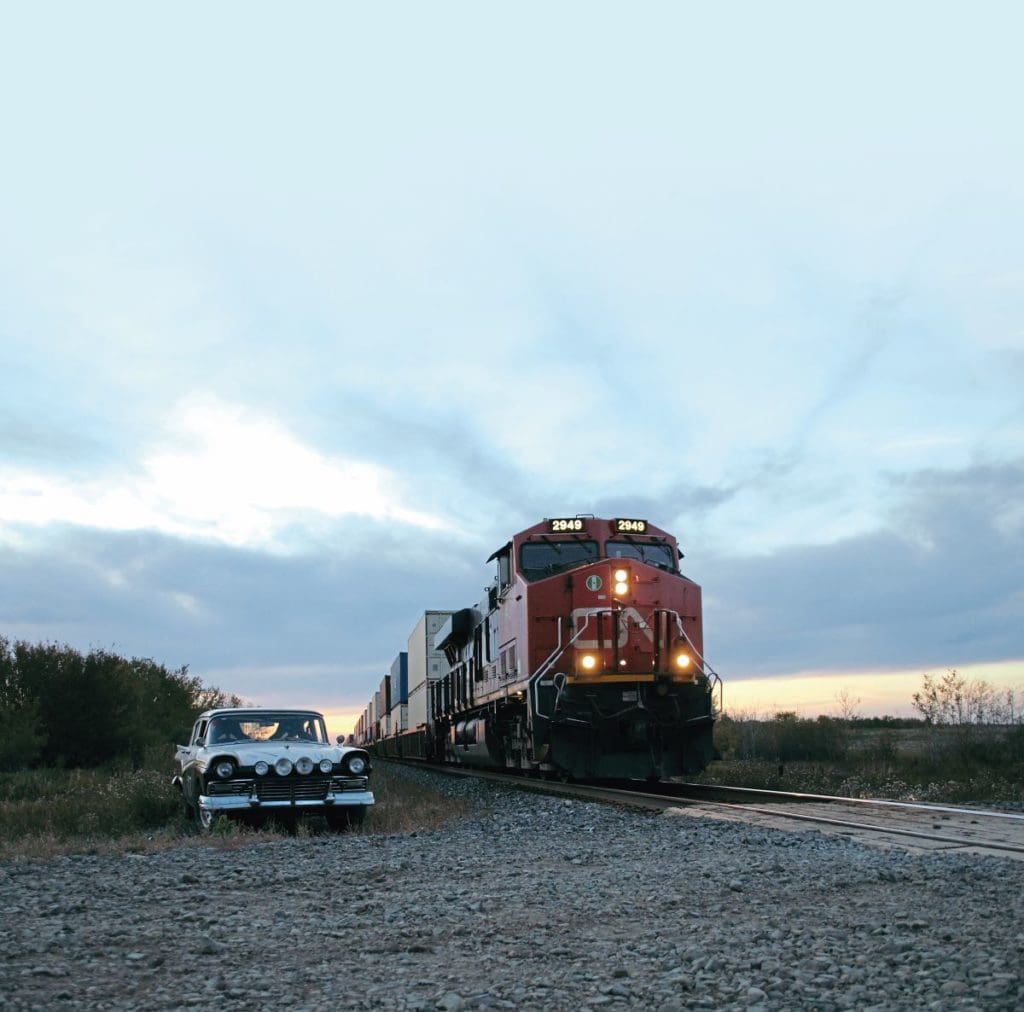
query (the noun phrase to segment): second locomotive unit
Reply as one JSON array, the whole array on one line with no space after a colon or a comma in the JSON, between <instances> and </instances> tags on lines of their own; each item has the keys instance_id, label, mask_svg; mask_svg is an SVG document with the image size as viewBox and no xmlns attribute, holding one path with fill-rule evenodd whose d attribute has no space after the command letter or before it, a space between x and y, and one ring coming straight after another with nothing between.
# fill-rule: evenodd
<instances>
[{"instance_id":1,"label":"second locomotive unit","mask_svg":"<svg viewBox=\"0 0 1024 1012\"><path fill-rule=\"evenodd\" d=\"M450 614L433 639L450 665L446 674L428 682L429 700L426 727L408 732L416 739L412 748L381 741L384 750L468 765L549 772L579 779L657 779L698 772L714 757L712 733L717 676L704 661L700 587L681 573L677 539L643 519L577 516L548 519L519 533L490 556L497 572L484 602Z\"/></svg>"}]
</instances>

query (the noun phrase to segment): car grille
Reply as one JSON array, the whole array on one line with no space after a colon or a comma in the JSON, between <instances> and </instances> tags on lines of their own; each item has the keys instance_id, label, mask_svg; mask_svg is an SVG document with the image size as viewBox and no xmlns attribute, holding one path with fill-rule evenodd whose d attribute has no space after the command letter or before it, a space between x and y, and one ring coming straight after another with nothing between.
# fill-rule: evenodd
<instances>
[{"instance_id":1,"label":"car grille","mask_svg":"<svg viewBox=\"0 0 1024 1012\"><path fill-rule=\"evenodd\" d=\"M330 776L297 776L279 777L271 773L268 777L257 780L257 799L270 801L289 800L325 800L330 784Z\"/></svg>"},{"instance_id":2,"label":"car grille","mask_svg":"<svg viewBox=\"0 0 1024 1012\"><path fill-rule=\"evenodd\" d=\"M334 777L332 790L336 792L353 791L366 791L368 788L368 780L366 777L354 778L340 778Z\"/></svg>"},{"instance_id":3,"label":"car grille","mask_svg":"<svg viewBox=\"0 0 1024 1012\"><path fill-rule=\"evenodd\" d=\"M245 780L243 781L231 781L227 782L213 781L208 784L208 793L211 795L241 795L250 794L253 786L251 780Z\"/></svg>"}]
</instances>

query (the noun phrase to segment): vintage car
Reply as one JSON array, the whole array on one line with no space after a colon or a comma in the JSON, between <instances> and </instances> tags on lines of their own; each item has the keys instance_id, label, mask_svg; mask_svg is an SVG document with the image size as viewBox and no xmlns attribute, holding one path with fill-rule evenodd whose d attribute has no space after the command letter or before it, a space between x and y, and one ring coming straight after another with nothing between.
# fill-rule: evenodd
<instances>
[{"instance_id":1,"label":"vintage car","mask_svg":"<svg viewBox=\"0 0 1024 1012\"><path fill-rule=\"evenodd\" d=\"M202 831L209 831L217 817L229 817L259 824L272 815L294 825L300 816L324 816L332 829L341 829L360 824L375 798L367 785L371 759L365 750L344 745L342 736L334 746L328 740L323 715L311 710L266 708L228 708L205 711L197 719L188 745L177 745L175 757L179 768L172 781L181 790L186 811Z\"/></svg>"}]
</instances>

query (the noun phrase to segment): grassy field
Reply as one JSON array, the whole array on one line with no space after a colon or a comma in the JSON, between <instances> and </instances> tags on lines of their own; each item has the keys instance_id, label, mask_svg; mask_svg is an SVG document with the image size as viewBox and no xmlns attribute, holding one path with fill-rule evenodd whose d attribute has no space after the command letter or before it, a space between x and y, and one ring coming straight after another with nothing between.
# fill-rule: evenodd
<instances>
[{"instance_id":1,"label":"grassy field","mask_svg":"<svg viewBox=\"0 0 1024 1012\"><path fill-rule=\"evenodd\" d=\"M870 796L941 802L1024 804L1024 729L978 729L968 738L956 728L861 729L793 720L723 724L719 746L726 758L713 764L699 779L705 782L865 797ZM213 837L201 837L183 816L180 796L170 783L170 769L161 764L139 769L75 770L53 769L0 773L0 859L68 853L135 851L178 845L211 845L229 848L281 838L283 830L254 831L233 823L221 823ZM358 834L382 834L428 830L464 815L468 803L441 795L402 775L402 769L378 763L370 780L377 802ZM300 824L299 835L319 831L316 820Z\"/></svg>"},{"instance_id":2,"label":"grassy field","mask_svg":"<svg viewBox=\"0 0 1024 1012\"><path fill-rule=\"evenodd\" d=\"M285 834L279 829L254 831L233 823L222 823L212 837L200 837L183 816L179 792L171 786L169 770L151 768L138 770L32 770L0 774L0 860L21 857L55 856L64 853L137 851L190 843L228 847L277 839ZM463 815L467 808L466 802L445 797L390 770L378 766L370 779L377 802L357 834L381 834L427 830ZM313 820L299 826L299 834L317 832L321 827Z\"/></svg>"},{"instance_id":3,"label":"grassy field","mask_svg":"<svg viewBox=\"0 0 1024 1012\"><path fill-rule=\"evenodd\" d=\"M784 728L789 735L815 731L814 747L822 748L828 757L807 755L813 748L791 749L788 756L780 746L779 725L772 722L749 722L755 725L742 729L732 728L728 740L719 743L725 759L714 763L699 779L703 782L860 797L874 797L952 803L1024 804L1024 728L986 727L963 728L922 726L898 729L849 728L833 724L826 729L829 736L823 743L821 726L794 727L791 723Z\"/></svg>"},{"instance_id":4,"label":"grassy field","mask_svg":"<svg viewBox=\"0 0 1024 1012\"><path fill-rule=\"evenodd\" d=\"M697 782L856 797L871 797L940 803L1024 804L1024 786L1019 779L990 770L921 772L898 764L848 764L841 762L800 761L780 763L763 760L744 760L730 759L713 763L705 773L695 778Z\"/></svg>"}]
</instances>

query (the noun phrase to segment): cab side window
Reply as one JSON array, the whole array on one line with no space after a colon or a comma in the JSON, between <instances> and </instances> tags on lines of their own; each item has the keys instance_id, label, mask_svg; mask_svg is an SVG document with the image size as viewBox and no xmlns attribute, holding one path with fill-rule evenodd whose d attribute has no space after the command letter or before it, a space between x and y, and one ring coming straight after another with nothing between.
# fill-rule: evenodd
<instances>
[{"instance_id":1,"label":"cab side window","mask_svg":"<svg viewBox=\"0 0 1024 1012\"><path fill-rule=\"evenodd\" d=\"M206 719L197 722L194 728L191 743L193 746L200 740L205 738L207 723Z\"/></svg>"}]
</instances>

